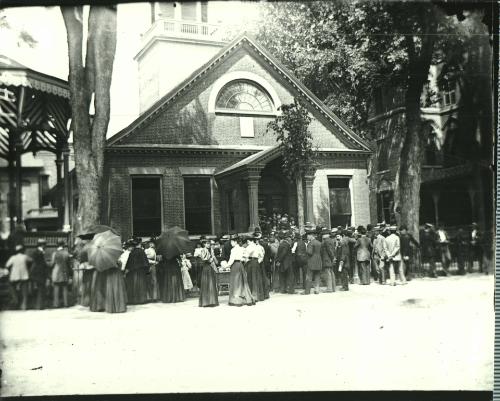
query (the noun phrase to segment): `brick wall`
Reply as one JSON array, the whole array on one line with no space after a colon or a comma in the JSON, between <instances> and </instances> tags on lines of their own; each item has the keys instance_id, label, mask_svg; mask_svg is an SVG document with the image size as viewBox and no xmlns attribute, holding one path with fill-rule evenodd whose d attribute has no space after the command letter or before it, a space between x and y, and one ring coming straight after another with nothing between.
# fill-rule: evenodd
<instances>
[{"instance_id":1,"label":"brick wall","mask_svg":"<svg viewBox=\"0 0 500 401\"><path fill-rule=\"evenodd\" d=\"M270 133L266 133L266 125L273 117L254 117L255 138L241 138L240 134L239 117L208 113L208 102L212 87L215 81L225 73L237 71L248 71L258 75L270 83L276 91L281 103L291 103L297 94L283 85L276 77L274 72L265 67L245 49L239 49L197 82L192 88L188 90L154 117L142 127L122 140L119 144L146 143L171 144L206 144L273 145L277 142L275 136ZM347 149L348 145L338 132L338 128L327 121L316 111L311 108L313 120L310 127L315 145L322 147Z\"/></svg>"},{"instance_id":2,"label":"brick wall","mask_svg":"<svg viewBox=\"0 0 500 401\"><path fill-rule=\"evenodd\" d=\"M213 167L220 170L234 163L244 157L223 155L205 156L194 155L128 154L124 155L114 154L107 154L106 159L107 178L111 177L109 184L109 194L110 204L104 209L109 210L109 216L105 216L105 220L113 227L117 228L124 238L132 235L130 178L131 174L130 168L144 168L146 173L155 175L159 173L161 177L162 185L163 228L174 225L184 226L184 203L183 180L179 167ZM217 184L213 179L213 198L214 230L215 234L221 232L220 196Z\"/></svg>"},{"instance_id":3,"label":"brick wall","mask_svg":"<svg viewBox=\"0 0 500 401\"><path fill-rule=\"evenodd\" d=\"M315 224L323 226L330 227L329 191L328 178L334 176L343 176L351 178L351 190L352 222L353 225L365 225L371 222L370 213L369 194L367 190L367 178L366 161L362 159L357 160L349 159L341 159L332 157L323 160L315 175L315 179L313 185L313 195Z\"/></svg>"}]
</instances>

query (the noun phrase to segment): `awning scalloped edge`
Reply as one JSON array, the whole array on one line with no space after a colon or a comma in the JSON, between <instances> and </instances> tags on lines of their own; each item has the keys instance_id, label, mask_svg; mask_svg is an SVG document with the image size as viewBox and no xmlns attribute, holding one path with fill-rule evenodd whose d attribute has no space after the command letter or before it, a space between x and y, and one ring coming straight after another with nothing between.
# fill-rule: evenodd
<instances>
[{"instance_id":1,"label":"awning scalloped edge","mask_svg":"<svg viewBox=\"0 0 500 401\"><path fill-rule=\"evenodd\" d=\"M0 74L0 85L9 86L22 86L27 87L47 93L52 94L68 99L70 98L70 93L68 89L64 88L59 85L55 83L45 82L35 78L29 77L24 74L17 74L10 72L2 71Z\"/></svg>"}]
</instances>

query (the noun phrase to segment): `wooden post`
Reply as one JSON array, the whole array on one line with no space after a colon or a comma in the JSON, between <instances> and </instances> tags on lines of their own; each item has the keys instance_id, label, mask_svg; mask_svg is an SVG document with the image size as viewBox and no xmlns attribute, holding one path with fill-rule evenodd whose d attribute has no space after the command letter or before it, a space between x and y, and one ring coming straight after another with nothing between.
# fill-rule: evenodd
<instances>
[{"instance_id":1,"label":"wooden post","mask_svg":"<svg viewBox=\"0 0 500 401\"><path fill-rule=\"evenodd\" d=\"M315 225L314 209L313 198L313 185L315 176L313 172L308 172L304 177L305 184L306 206L306 216L305 220L311 224Z\"/></svg>"},{"instance_id":2,"label":"wooden post","mask_svg":"<svg viewBox=\"0 0 500 401\"><path fill-rule=\"evenodd\" d=\"M439 224L439 212L438 208L440 195L438 191L433 191L432 193L432 197L434 205L435 218L435 222L436 228Z\"/></svg>"},{"instance_id":3,"label":"wooden post","mask_svg":"<svg viewBox=\"0 0 500 401\"><path fill-rule=\"evenodd\" d=\"M71 231L70 212L70 205L71 201L70 194L70 188L69 165L69 148L66 144L62 151L63 155L64 175L64 212L63 231L67 232Z\"/></svg>"},{"instance_id":4,"label":"wooden post","mask_svg":"<svg viewBox=\"0 0 500 401\"><path fill-rule=\"evenodd\" d=\"M252 170L248 172L248 177L246 178L248 191L249 217L249 226L248 231L253 231L259 226L258 205L258 189L260 177L260 170Z\"/></svg>"},{"instance_id":5,"label":"wooden post","mask_svg":"<svg viewBox=\"0 0 500 401\"><path fill-rule=\"evenodd\" d=\"M16 196L16 224L22 224L23 220L22 194L22 164L21 159L23 147L22 143L19 138L15 148L16 166L15 170L16 174L16 192L15 190ZM19 129L18 133L19 137L21 135L21 131Z\"/></svg>"},{"instance_id":6,"label":"wooden post","mask_svg":"<svg viewBox=\"0 0 500 401\"><path fill-rule=\"evenodd\" d=\"M15 174L16 170L15 165L15 151L13 145L9 151L8 167L9 185L9 189L8 206L10 222L10 233L14 233L15 229L16 203L15 200L15 179L16 181ZM11 138L8 139L11 140Z\"/></svg>"}]
</instances>

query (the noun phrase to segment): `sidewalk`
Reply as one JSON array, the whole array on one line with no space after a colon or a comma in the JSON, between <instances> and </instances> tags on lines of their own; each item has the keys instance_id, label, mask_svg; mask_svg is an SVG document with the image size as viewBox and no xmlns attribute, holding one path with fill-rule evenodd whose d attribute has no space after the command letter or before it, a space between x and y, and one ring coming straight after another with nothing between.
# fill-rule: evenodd
<instances>
[{"instance_id":1,"label":"sidewalk","mask_svg":"<svg viewBox=\"0 0 500 401\"><path fill-rule=\"evenodd\" d=\"M2 396L29 395L176 392L344 390L491 390L493 385L493 340L494 336L493 275L472 274L445 278L412 280L407 286L353 285L351 291L305 295L272 294L271 299L250 307L228 307L227 296L220 297L221 306L214 308L198 308L198 299L192 298L180 304L150 304L130 307L126 314L91 313L84 307L38 311L8 311L0 313L2 357Z\"/></svg>"}]
</instances>

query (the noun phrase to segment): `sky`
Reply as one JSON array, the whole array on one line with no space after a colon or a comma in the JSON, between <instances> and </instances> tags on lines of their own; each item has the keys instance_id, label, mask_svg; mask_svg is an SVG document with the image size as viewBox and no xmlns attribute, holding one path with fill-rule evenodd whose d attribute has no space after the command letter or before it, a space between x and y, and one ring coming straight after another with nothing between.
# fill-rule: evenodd
<instances>
[{"instance_id":1,"label":"sky","mask_svg":"<svg viewBox=\"0 0 500 401\"><path fill-rule=\"evenodd\" d=\"M68 75L68 61L66 35L65 27L59 7L22 7L3 10L11 29L7 30L0 29L0 54L11 58L32 69L66 80ZM133 59L139 50L141 35L150 27L150 3L130 3L118 5L117 26L117 45L111 89L111 114L107 137L111 136L132 122L139 114L139 97L137 63ZM209 22L219 21L223 24L240 25L242 31L249 21L257 17L257 12L258 3L253 3L236 1L222 2L210 2ZM32 48L25 45L19 45L16 31L25 30L33 36L38 42L36 46Z\"/></svg>"}]
</instances>

